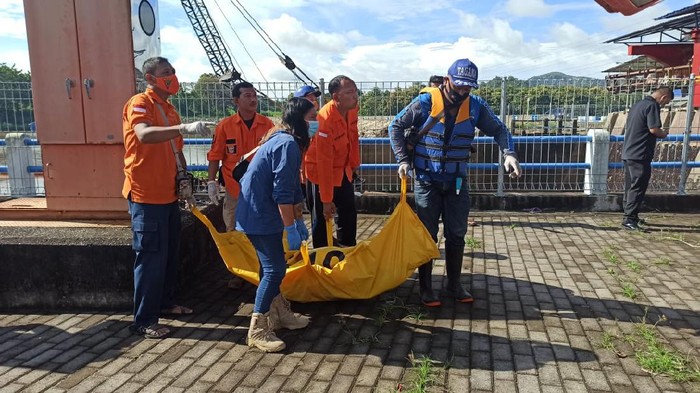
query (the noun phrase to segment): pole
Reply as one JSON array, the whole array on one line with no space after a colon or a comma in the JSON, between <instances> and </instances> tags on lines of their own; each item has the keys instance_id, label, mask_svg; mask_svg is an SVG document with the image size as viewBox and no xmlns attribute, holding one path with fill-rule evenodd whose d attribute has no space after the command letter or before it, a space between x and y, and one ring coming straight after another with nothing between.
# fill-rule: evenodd
<instances>
[{"instance_id":1,"label":"pole","mask_svg":"<svg viewBox=\"0 0 700 393\"><path fill-rule=\"evenodd\" d=\"M321 94L318 99L319 103L319 108L321 108L323 107L325 103L324 104L325 87L324 78L320 78L319 81L319 89L321 93Z\"/></svg>"},{"instance_id":2,"label":"pole","mask_svg":"<svg viewBox=\"0 0 700 393\"><path fill-rule=\"evenodd\" d=\"M504 161L503 153L499 147L498 163L499 162L498 170L498 174L497 189L496 196L500 197L504 196L504 174L503 159ZM502 81L501 88L501 103L500 114L501 120L505 125L506 113L506 77L504 77Z\"/></svg>"},{"instance_id":3,"label":"pole","mask_svg":"<svg viewBox=\"0 0 700 393\"><path fill-rule=\"evenodd\" d=\"M679 184L677 195L684 195L686 194L685 190L687 178L687 172L688 170L687 165L689 157L691 129L691 125L693 116L693 109L694 111L693 103L695 79L695 75L691 74L689 78L688 96L686 119L686 127L684 133L682 153L682 161Z\"/></svg>"}]
</instances>

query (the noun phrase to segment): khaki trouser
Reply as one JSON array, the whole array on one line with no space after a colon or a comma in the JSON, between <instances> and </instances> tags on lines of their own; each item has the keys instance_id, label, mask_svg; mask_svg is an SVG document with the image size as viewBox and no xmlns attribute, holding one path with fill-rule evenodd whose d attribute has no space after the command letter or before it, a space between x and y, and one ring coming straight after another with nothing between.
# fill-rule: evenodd
<instances>
[{"instance_id":1,"label":"khaki trouser","mask_svg":"<svg viewBox=\"0 0 700 393\"><path fill-rule=\"evenodd\" d=\"M237 205L238 199L226 192L223 203L223 212L222 210L223 220L227 231L231 231L235 230L235 212Z\"/></svg>"}]
</instances>

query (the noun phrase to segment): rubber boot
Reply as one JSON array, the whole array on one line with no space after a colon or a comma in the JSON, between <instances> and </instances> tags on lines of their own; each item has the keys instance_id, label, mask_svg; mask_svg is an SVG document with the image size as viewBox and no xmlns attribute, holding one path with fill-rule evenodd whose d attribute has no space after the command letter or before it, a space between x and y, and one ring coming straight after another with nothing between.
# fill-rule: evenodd
<instances>
[{"instance_id":1,"label":"rubber boot","mask_svg":"<svg viewBox=\"0 0 700 393\"><path fill-rule=\"evenodd\" d=\"M433 260L423 265L418 268L419 285L421 302L428 307L437 307L441 305L439 298L436 293L432 289L432 274Z\"/></svg>"},{"instance_id":2,"label":"rubber boot","mask_svg":"<svg viewBox=\"0 0 700 393\"><path fill-rule=\"evenodd\" d=\"M309 317L293 312L291 309L289 301L282 296L282 294L278 294L273 300L270 309L268 322L270 329L275 330L283 328L292 330L301 329L307 326L310 321Z\"/></svg>"},{"instance_id":3,"label":"rubber boot","mask_svg":"<svg viewBox=\"0 0 700 393\"><path fill-rule=\"evenodd\" d=\"M454 297L456 301L464 303L470 303L474 300L471 294L465 290L460 281L462 267L464 247L445 247L445 255L447 279L447 285L446 292L447 296Z\"/></svg>"},{"instance_id":4,"label":"rubber boot","mask_svg":"<svg viewBox=\"0 0 700 393\"><path fill-rule=\"evenodd\" d=\"M278 352L283 350L286 346L284 342L276 336L268 324L268 320L269 314L253 313L250 326L247 337L247 345L250 347L254 347L266 352Z\"/></svg>"}]
</instances>

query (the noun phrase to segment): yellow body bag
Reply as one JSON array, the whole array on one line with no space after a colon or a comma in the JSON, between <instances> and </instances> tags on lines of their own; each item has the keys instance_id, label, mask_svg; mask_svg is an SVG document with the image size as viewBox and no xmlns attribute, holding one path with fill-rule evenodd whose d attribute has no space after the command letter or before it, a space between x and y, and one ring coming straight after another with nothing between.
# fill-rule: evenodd
<instances>
[{"instance_id":1,"label":"yellow body bag","mask_svg":"<svg viewBox=\"0 0 700 393\"><path fill-rule=\"evenodd\" d=\"M371 239L365 240L352 247L323 247L316 249L308 249L305 241L299 251L286 252L287 270L280 289L287 299L302 302L348 299L369 299L398 286L412 275L417 267L440 255L437 246L422 223L406 201L406 180L402 179L400 202L379 233ZM229 271L255 285L259 283L259 263L255 249L243 232L236 231L219 233L207 217L194 207L192 212L207 226ZM333 228L328 224L329 232Z\"/></svg>"}]
</instances>

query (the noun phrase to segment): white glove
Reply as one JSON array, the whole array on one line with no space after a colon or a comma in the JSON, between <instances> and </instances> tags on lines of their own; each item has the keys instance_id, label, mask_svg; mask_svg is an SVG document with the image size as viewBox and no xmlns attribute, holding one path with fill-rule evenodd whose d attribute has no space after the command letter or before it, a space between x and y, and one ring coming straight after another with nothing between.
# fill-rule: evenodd
<instances>
[{"instance_id":1,"label":"white glove","mask_svg":"<svg viewBox=\"0 0 700 393\"><path fill-rule=\"evenodd\" d=\"M519 162L516 157L512 155L507 155L504 160L504 166L505 170L509 173L510 178L516 178L520 177L522 172Z\"/></svg>"},{"instance_id":2,"label":"white glove","mask_svg":"<svg viewBox=\"0 0 700 393\"><path fill-rule=\"evenodd\" d=\"M212 137L212 133L208 126L212 126L217 124L213 122L197 121L190 123L185 123L180 125L180 132L182 133L197 134L203 137Z\"/></svg>"},{"instance_id":3,"label":"white glove","mask_svg":"<svg viewBox=\"0 0 700 393\"><path fill-rule=\"evenodd\" d=\"M399 164L398 172L398 176L402 179L409 175L410 167L408 163L404 162L403 162Z\"/></svg>"},{"instance_id":4,"label":"white glove","mask_svg":"<svg viewBox=\"0 0 700 393\"><path fill-rule=\"evenodd\" d=\"M211 202L218 207L219 203L218 198L219 191L219 187L218 182L214 180L211 180L207 182L207 193Z\"/></svg>"}]
</instances>

